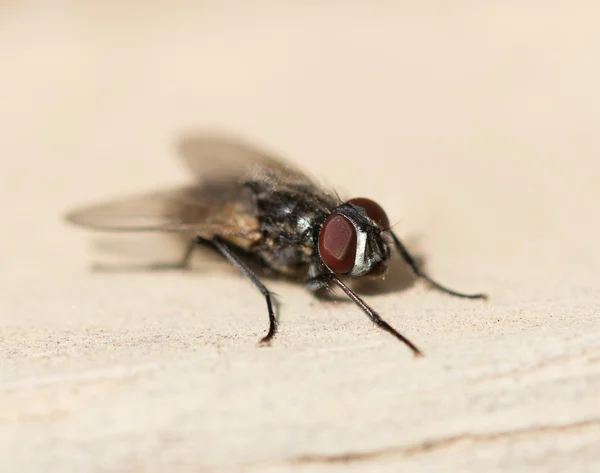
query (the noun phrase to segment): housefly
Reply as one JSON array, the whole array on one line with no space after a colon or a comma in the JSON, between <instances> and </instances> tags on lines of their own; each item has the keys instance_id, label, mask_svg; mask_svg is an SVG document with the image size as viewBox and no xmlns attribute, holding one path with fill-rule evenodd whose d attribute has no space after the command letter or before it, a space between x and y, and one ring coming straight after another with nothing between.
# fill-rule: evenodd
<instances>
[{"instance_id":1,"label":"housefly","mask_svg":"<svg viewBox=\"0 0 600 473\"><path fill-rule=\"evenodd\" d=\"M343 281L366 277L384 277L394 247L415 275L441 291L453 296L472 299L486 298L484 294L467 294L454 291L438 283L422 272L404 245L392 230L386 213L376 202L362 197L343 200L334 192L320 186L299 169L234 137L206 134L184 138L179 145L180 155L196 179L191 185L113 201L74 210L67 215L67 221L89 228L103 231L142 232L178 232L186 238L188 246L180 267L187 266L194 249L199 245L210 247L233 265L256 286L265 298L269 319L268 331L260 343L269 343L277 331L277 321L272 302L272 294L248 264L251 260L280 276L304 283L310 291L315 292L337 286L379 327L405 344L418 356L422 353L413 343L390 325Z\"/></svg>"}]
</instances>

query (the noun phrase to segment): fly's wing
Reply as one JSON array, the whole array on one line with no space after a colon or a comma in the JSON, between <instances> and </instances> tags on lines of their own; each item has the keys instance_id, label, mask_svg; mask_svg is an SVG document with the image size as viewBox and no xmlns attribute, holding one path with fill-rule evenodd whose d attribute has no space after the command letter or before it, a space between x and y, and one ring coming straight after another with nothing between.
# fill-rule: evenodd
<instances>
[{"instance_id":1,"label":"fly's wing","mask_svg":"<svg viewBox=\"0 0 600 473\"><path fill-rule=\"evenodd\" d=\"M142 231L189 232L208 237L216 235L239 237L251 240L257 238L259 224L253 214L251 199L247 195L248 190L241 185L245 181L255 181L270 189L290 189L308 192L329 206L334 200L330 194L316 186L308 176L288 163L244 142L236 137L217 134L202 133L184 137L179 143L179 150L185 162L196 177L197 185L131 197L75 210L67 215L67 220L89 228L106 231Z\"/></svg>"},{"instance_id":2,"label":"fly's wing","mask_svg":"<svg viewBox=\"0 0 600 473\"><path fill-rule=\"evenodd\" d=\"M321 191L316 185L311 178L296 167L285 161L275 157L269 152L258 148L247 143L237 136L212 133L197 133L183 137L178 144L179 152L184 162L200 182L206 182L215 179L233 179L242 180L246 179L267 181L275 186L311 188L315 191Z\"/></svg>"},{"instance_id":3,"label":"fly's wing","mask_svg":"<svg viewBox=\"0 0 600 473\"><path fill-rule=\"evenodd\" d=\"M248 201L243 195L243 191L236 183L223 181L209 185L198 185L162 191L121 199L77 209L67 214L67 221L96 230L131 232L140 231L187 232L208 237L218 235L251 238L258 228L258 224L251 211Z\"/></svg>"}]
</instances>

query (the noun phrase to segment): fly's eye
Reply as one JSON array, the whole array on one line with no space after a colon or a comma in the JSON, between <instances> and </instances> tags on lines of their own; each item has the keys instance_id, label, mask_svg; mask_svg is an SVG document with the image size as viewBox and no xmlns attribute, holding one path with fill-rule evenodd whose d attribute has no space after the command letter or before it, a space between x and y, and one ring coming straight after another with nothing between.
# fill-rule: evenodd
<instances>
[{"instance_id":1,"label":"fly's eye","mask_svg":"<svg viewBox=\"0 0 600 473\"><path fill-rule=\"evenodd\" d=\"M339 214L335 214L328 217L322 226L319 237L319 252L323 261L330 269L336 273L343 274L348 273L353 269L357 247L357 235L354 226L349 219Z\"/></svg>"},{"instance_id":2,"label":"fly's eye","mask_svg":"<svg viewBox=\"0 0 600 473\"><path fill-rule=\"evenodd\" d=\"M389 229L390 224L387 216L385 212L381 206L372 200L365 198L355 198L348 201L348 203L357 207L364 209L368 217L372 220L382 229Z\"/></svg>"}]
</instances>

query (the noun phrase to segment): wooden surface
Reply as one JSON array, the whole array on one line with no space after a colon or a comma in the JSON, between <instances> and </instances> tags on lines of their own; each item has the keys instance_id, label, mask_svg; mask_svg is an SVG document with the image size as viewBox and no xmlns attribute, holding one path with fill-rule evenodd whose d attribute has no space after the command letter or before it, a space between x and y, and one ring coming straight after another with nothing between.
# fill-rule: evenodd
<instances>
[{"instance_id":1,"label":"wooden surface","mask_svg":"<svg viewBox=\"0 0 600 473\"><path fill-rule=\"evenodd\" d=\"M354 2L352 6L284 6L280 3L200 2L195 6L165 2L72 5L55 2L53 8L17 1L0 3L0 55L3 59L0 93L0 210L2 214L0 277L0 472L391 471L531 472L600 471L600 251L599 186L600 60L597 43L599 10L594 3L523 2L491 7L465 2L392 7L383 3ZM399 262L380 293L364 296L389 321L416 342L428 356L418 360L389 336L377 331L352 304L318 302L299 287L280 282L268 283L280 297L281 331L270 348L255 347L268 324L262 297L232 270L198 258L190 272L94 272L92 263L123 262L107 250L125 247L138 261L164 261L177 256L177 248L146 237L111 238L87 234L61 222L61 214L74 205L183 182L187 179L172 146L181 132L203 127L224 128L268 144L347 194L368 196L383 204L400 234L434 277L459 290L489 292L489 303L452 299L412 282Z\"/></svg>"}]
</instances>

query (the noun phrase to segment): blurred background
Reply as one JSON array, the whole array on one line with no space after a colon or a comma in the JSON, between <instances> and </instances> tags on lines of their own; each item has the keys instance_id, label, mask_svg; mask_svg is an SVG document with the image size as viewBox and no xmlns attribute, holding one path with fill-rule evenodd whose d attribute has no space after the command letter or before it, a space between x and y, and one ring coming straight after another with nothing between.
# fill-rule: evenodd
<instances>
[{"instance_id":1,"label":"blurred background","mask_svg":"<svg viewBox=\"0 0 600 473\"><path fill-rule=\"evenodd\" d=\"M424 231L429 245L437 246L436 239L452 238L454 253L480 252L487 259L531 259L553 271L562 246L570 248L563 257L598 261L598 253L590 254L578 237L589 232L597 210L599 94L600 64L596 42L599 6L577 1L566 11L562 2L505 2L483 6L470 1L405 3L383 2L187 2L33 2L5 1L0 4L0 53L2 60L0 98L2 211L11 228L54 229L60 212L73 204L180 181L186 176L174 158L173 141L185 130L207 127L231 130L269 145L350 195L368 195L382 202L393 221L401 221L401 230Z\"/></svg>"}]
</instances>

